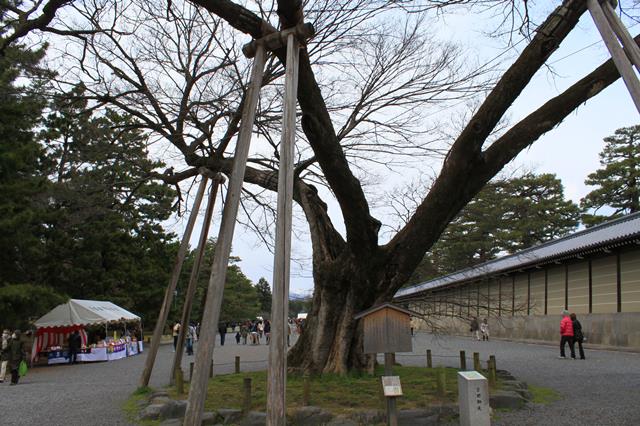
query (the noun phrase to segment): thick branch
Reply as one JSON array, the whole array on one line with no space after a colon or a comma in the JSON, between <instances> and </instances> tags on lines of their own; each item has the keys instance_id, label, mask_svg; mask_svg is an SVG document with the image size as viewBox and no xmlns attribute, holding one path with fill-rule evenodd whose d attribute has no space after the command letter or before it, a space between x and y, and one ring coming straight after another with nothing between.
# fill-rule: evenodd
<instances>
[{"instance_id":1,"label":"thick branch","mask_svg":"<svg viewBox=\"0 0 640 426\"><path fill-rule=\"evenodd\" d=\"M340 145L322 94L314 75L307 52L302 50L300 56L298 99L303 115L302 122L304 131L315 154L321 168L340 205L345 222L348 242L352 251L363 256L368 256L377 246L377 235L380 225L379 221L371 217L367 201L359 181L350 170L348 162ZM248 10L228 0L218 1L190 0L227 21L233 27L254 37L259 38L276 29ZM290 17L287 8L283 8L278 11L290 23L299 14L293 9ZM283 6L296 7L297 1L282 1ZM277 55L284 63L284 51L278 51Z\"/></svg>"},{"instance_id":2,"label":"thick branch","mask_svg":"<svg viewBox=\"0 0 640 426\"><path fill-rule=\"evenodd\" d=\"M0 55L4 54L4 50L12 43L25 36L30 32L37 29L44 30L53 19L58 9L74 0L51 0L43 7L41 15L34 19L27 20L25 16L21 16L14 28L14 32L5 38L4 39L0 38Z\"/></svg>"},{"instance_id":3,"label":"thick branch","mask_svg":"<svg viewBox=\"0 0 640 426\"><path fill-rule=\"evenodd\" d=\"M391 284L390 295L402 285L407 276L406 272L414 269L421 259L423 254L437 239L446 226L452 219L473 197L499 169L491 173L487 172L482 152L482 146L500 119L526 86L531 79L574 27L585 10L585 3L581 0L567 0L554 11L540 28L534 38L503 76L466 127L454 143L440 173L431 190L408 223L385 248L393 264L398 264L398 279ZM559 123L565 116L551 118L552 124L550 128ZM531 143L534 139L525 141L523 147ZM589 98L583 96L583 101Z\"/></svg>"}]
</instances>

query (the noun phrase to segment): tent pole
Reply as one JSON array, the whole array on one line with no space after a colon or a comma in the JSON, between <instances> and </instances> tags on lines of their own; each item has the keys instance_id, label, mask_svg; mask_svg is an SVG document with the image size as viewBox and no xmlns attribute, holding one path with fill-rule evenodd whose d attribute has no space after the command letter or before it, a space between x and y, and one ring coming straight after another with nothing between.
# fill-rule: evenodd
<instances>
[{"instance_id":1,"label":"tent pole","mask_svg":"<svg viewBox=\"0 0 640 426\"><path fill-rule=\"evenodd\" d=\"M189 245L189 241L205 190L208 178L203 174L193 205L186 228L184 232L169 284L166 289L163 302L158 317L155 327L148 354L145 360L145 366L139 382L140 387L144 387L148 386L155 360L159 347L163 329L166 323L171 305L186 253Z\"/></svg>"},{"instance_id":2,"label":"tent pole","mask_svg":"<svg viewBox=\"0 0 640 426\"><path fill-rule=\"evenodd\" d=\"M224 182L222 175L217 174L213 179L202 228L193 266L190 277L184 303L179 334L169 380L169 384L173 385L175 381L175 372L180 368L184 349L184 345L188 328L194 295L197 289L197 282L203 258L205 253L206 243L208 238L210 226L218 190L220 184Z\"/></svg>"}]
</instances>

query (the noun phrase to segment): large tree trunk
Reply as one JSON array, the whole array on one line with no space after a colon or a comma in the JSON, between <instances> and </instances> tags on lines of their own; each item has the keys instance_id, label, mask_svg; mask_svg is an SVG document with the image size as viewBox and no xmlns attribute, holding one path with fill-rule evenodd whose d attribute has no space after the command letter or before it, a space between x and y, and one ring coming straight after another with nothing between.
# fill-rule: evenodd
<instances>
[{"instance_id":1,"label":"large tree trunk","mask_svg":"<svg viewBox=\"0 0 640 426\"><path fill-rule=\"evenodd\" d=\"M361 273L362 269L353 264L353 261L338 261L329 266L321 267L314 272L315 288L312 308L308 315L302 334L289 355L289 366L313 373L329 372L344 373L352 369L365 368L368 360L362 351L362 337L361 322L354 320L354 315L368 308L375 303L377 296L376 286L371 286L368 278Z\"/></svg>"}]
</instances>

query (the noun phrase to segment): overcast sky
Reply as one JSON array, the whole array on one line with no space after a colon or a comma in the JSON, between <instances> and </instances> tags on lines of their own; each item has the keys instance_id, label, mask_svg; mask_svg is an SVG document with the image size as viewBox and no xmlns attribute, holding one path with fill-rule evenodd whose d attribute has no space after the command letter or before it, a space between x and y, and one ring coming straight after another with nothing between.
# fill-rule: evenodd
<instances>
[{"instance_id":1,"label":"overcast sky","mask_svg":"<svg viewBox=\"0 0 640 426\"><path fill-rule=\"evenodd\" d=\"M577 202L590 190L584 184L585 177L599 167L598 155L603 145L602 138L612 134L617 128L638 124L638 114L623 83L619 81L582 106L555 129L545 135L517 157L510 167L524 167L540 172L556 173L564 184L567 197ZM585 14L579 24L549 61L552 69L542 69L509 111L510 122L516 122L590 72L609 57L589 15ZM246 275L255 282L263 276L271 283L273 256L255 235L236 227L232 254L242 258L240 266ZM482 28L475 25L477 18L459 15L440 22L443 28L455 31L450 34L450 39L459 41L480 52L483 58L491 58L503 51L504 40L490 40L481 36ZM293 239L293 250L296 261L292 264L291 293L310 293L313 287L310 259L310 244L308 236L303 232ZM335 204L325 197L337 227L341 228L340 217ZM185 218L167 223L170 230L181 235ZM211 235L216 235L220 218L218 213ZM199 224L191 238L192 246L196 244ZM299 226L304 232L304 224L300 221ZM635 35L634 27L630 32ZM520 43L519 49L526 44Z\"/></svg>"}]
</instances>

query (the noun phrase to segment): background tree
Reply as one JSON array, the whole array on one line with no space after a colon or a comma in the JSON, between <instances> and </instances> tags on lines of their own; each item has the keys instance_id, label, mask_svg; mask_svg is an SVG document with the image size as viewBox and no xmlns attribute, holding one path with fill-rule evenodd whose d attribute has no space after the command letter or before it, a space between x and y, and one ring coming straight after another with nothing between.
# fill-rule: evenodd
<instances>
[{"instance_id":1,"label":"background tree","mask_svg":"<svg viewBox=\"0 0 640 426\"><path fill-rule=\"evenodd\" d=\"M565 199L562 183L554 174L537 174L528 172L516 177L499 179L487 184L447 227L438 241L426 255L409 282L413 283L453 272L482 263L495 258L499 255L510 254L546 241L563 236L576 229L579 223L580 211L577 205L571 201Z\"/></svg>"},{"instance_id":2,"label":"background tree","mask_svg":"<svg viewBox=\"0 0 640 426\"><path fill-rule=\"evenodd\" d=\"M227 271L224 296L220 320L226 322L238 321L255 318L261 312L259 296L253 283L242 271L240 265L242 259L232 256ZM190 317L192 321L203 322L202 315L215 247L215 239L210 238L205 247L205 253L198 279L192 310ZM183 311L184 297L195 256L195 250L192 250L186 259L183 268L178 290L181 294L172 313L173 322L179 320Z\"/></svg>"},{"instance_id":3,"label":"background tree","mask_svg":"<svg viewBox=\"0 0 640 426\"><path fill-rule=\"evenodd\" d=\"M255 287L259 300L261 313L262 312L270 315L271 310L272 296L271 288L269 284L265 278L261 277Z\"/></svg>"},{"instance_id":4,"label":"background tree","mask_svg":"<svg viewBox=\"0 0 640 426\"><path fill-rule=\"evenodd\" d=\"M591 191L581 200L581 204L584 209L589 209L592 213L583 215L582 219L586 226L590 226L628 214L640 211L640 126L633 126L616 130L614 135L604 138L605 146L599 155L601 168L590 174L584 184L597 187ZM605 213L609 210L609 214Z\"/></svg>"}]
</instances>

